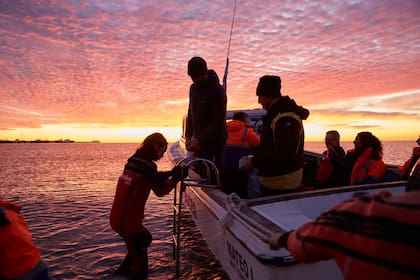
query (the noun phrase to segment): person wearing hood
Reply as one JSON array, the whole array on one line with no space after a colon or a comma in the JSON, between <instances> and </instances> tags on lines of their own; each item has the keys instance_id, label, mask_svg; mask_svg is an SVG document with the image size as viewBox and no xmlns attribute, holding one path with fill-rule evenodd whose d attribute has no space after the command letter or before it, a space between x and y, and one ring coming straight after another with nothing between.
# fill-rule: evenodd
<instances>
[{"instance_id":1,"label":"person wearing hood","mask_svg":"<svg viewBox=\"0 0 420 280\"><path fill-rule=\"evenodd\" d=\"M231 121L227 122L227 126L228 134L227 144L235 144L248 146L254 148L258 146L260 140L259 136L255 133L254 129L247 124L248 119L248 115L244 112L235 112L233 116Z\"/></svg>"},{"instance_id":2,"label":"person wearing hood","mask_svg":"<svg viewBox=\"0 0 420 280\"><path fill-rule=\"evenodd\" d=\"M282 96L280 91L281 87L281 80L279 76L264 75L260 79L256 91L258 97L258 101L267 112L263 119L263 128L260 140L260 147L254 152L252 157L242 157L241 170L250 170L255 167L259 171L260 191L262 196L272 195L296 190L302 184L304 155L304 128L302 123L309 115L309 111L301 106L298 106L295 101L288 96Z\"/></svg>"},{"instance_id":3,"label":"person wearing hood","mask_svg":"<svg viewBox=\"0 0 420 280\"><path fill-rule=\"evenodd\" d=\"M213 161L218 168L227 138L227 130L225 121L227 98L224 88L220 84L219 79L215 71L211 69L207 69L207 63L202 57L192 57L188 63L188 74L192 80L189 92L189 105L185 132L186 140L186 147L188 151L192 152L194 156L204 158Z\"/></svg>"}]
</instances>

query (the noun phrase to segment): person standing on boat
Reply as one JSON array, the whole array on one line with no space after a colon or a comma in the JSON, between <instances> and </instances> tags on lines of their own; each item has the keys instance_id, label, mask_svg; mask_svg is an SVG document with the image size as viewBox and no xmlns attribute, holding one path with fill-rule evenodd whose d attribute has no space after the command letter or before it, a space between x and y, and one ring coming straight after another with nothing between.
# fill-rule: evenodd
<instances>
[{"instance_id":1,"label":"person standing on boat","mask_svg":"<svg viewBox=\"0 0 420 280\"><path fill-rule=\"evenodd\" d=\"M119 178L113 203L110 215L110 224L113 230L119 234L123 239L126 245L128 252L125 259L115 273L131 275L135 279L146 279L148 272L148 260L147 249L152 241L152 237L150 233L142 223L144 217L145 205L151 190L156 196L161 197L169 193L174 187L186 174L179 166L175 166L171 171L162 172L157 170L156 161L162 158L167 148L167 141L161 133L153 133L145 138L139 149L129 158L125 166L123 173Z\"/></svg>"},{"instance_id":2,"label":"person standing on boat","mask_svg":"<svg viewBox=\"0 0 420 280\"><path fill-rule=\"evenodd\" d=\"M189 96L189 104L185 135L186 137L186 147L188 151L192 152L194 156L203 158L213 161L217 167L219 167L222 154L227 138L227 131L225 119L226 115L226 107L227 99L225 91L220 84L219 79L215 71L211 69L207 69L207 63L202 57L192 57L188 63L188 74L193 82L190 87Z\"/></svg>"},{"instance_id":3,"label":"person standing on boat","mask_svg":"<svg viewBox=\"0 0 420 280\"><path fill-rule=\"evenodd\" d=\"M42 261L40 249L34 244L32 236L29 230L28 226L23 217L20 213L21 207L11 202L0 200L0 279L22 279L45 280L49 280L48 273L48 269L45 263Z\"/></svg>"},{"instance_id":4,"label":"person standing on boat","mask_svg":"<svg viewBox=\"0 0 420 280\"><path fill-rule=\"evenodd\" d=\"M340 135L338 131L334 130L326 131L325 140L325 144L327 148L323 153L324 157L318 168L315 183L315 187L333 187L337 186L344 185L344 158L346 154L345 150L340 146Z\"/></svg>"},{"instance_id":5,"label":"person standing on boat","mask_svg":"<svg viewBox=\"0 0 420 280\"><path fill-rule=\"evenodd\" d=\"M359 132L354 141L354 149L348 151L344 159L345 179L347 184L352 185L375 183L380 182L384 178L386 171L386 165L382 158L382 144L380 140L370 132Z\"/></svg>"},{"instance_id":6,"label":"person standing on boat","mask_svg":"<svg viewBox=\"0 0 420 280\"><path fill-rule=\"evenodd\" d=\"M341 270L345 279L349 280L356 279L419 279L420 271L420 262L418 258L420 254L420 191L413 191L398 195L392 195L387 191L381 191L374 194L364 194L356 196L349 200L337 204L314 220L304 224L295 230L285 233L274 233L269 240L270 249L276 250L282 247L287 249L296 260L302 262L311 262L321 260L334 259Z\"/></svg>"},{"instance_id":7,"label":"person standing on boat","mask_svg":"<svg viewBox=\"0 0 420 280\"><path fill-rule=\"evenodd\" d=\"M265 75L260 78L256 91L258 97L258 101L267 112L263 119L263 128L259 148L253 153L253 157L244 157L240 160L243 164L241 170L250 170L253 168L258 168L261 193L264 196L293 191L301 185L303 173L304 145L304 130L302 122L309 116L309 110L297 105L295 101L288 96L282 96L280 91L281 87L281 80L279 76L275 76Z\"/></svg>"},{"instance_id":8,"label":"person standing on boat","mask_svg":"<svg viewBox=\"0 0 420 280\"><path fill-rule=\"evenodd\" d=\"M259 145L260 138L255 132L253 128L248 125L248 115L244 112L234 112L233 116L231 121L227 122L227 126L228 134L227 144L232 144L243 145L255 148Z\"/></svg>"}]
</instances>

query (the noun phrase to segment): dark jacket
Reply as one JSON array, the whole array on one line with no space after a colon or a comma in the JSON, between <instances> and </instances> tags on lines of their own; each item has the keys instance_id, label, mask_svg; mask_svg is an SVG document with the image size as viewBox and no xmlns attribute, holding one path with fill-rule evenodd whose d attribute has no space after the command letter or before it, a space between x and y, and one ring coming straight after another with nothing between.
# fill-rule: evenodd
<instances>
[{"instance_id":1,"label":"dark jacket","mask_svg":"<svg viewBox=\"0 0 420 280\"><path fill-rule=\"evenodd\" d=\"M190 91L189 96L190 100L188 112L188 116L185 135L187 137L191 137L193 136L199 140L202 148L202 152L209 154L219 153L223 148L226 142L227 136L227 130L225 121L226 113L226 106L227 98L224 89L220 84L218 76L214 70L208 70L208 78L206 82L202 84L197 84L193 83L190 87Z\"/></svg>"},{"instance_id":2,"label":"dark jacket","mask_svg":"<svg viewBox=\"0 0 420 280\"><path fill-rule=\"evenodd\" d=\"M281 96L272 104L263 120L263 131L260 140L260 146L255 152L252 160L253 166L259 170L259 175L263 177L269 177L283 175L297 171L303 167L304 145L304 129L301 120L307 119L310 111L296 104L295 101L287 96ZM292 116L284 115L275 122L275 131L271 127L274 119L279 117L279 113L289 113L287 112L296 114L300 120L297 119Z\"/></svg>"}]
</instances>

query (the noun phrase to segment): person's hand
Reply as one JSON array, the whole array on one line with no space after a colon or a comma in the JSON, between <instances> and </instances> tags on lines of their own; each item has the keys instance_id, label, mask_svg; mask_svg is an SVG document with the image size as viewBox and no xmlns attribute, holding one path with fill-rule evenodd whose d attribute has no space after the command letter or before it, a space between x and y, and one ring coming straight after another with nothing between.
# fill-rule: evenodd
<instances>
[{"instance_id":1,"label":"person's hand","mask_svg":"<svg viewBox=\"0 0 420 280\"><path fill-rule=\"evenodd\" d=\"M282 234L280 233L275 233L272 235L271 236L269 240L269 243L270 249L275 250L277 250L281 248L281 247L278 241Z\"/></svg>"},{"instance_id":2,"label":"person's hand","mask_svg":"<svg viewBox=\"0 0 420 280\"><path fill-rule=\"evenodd\" d=\"M272 234L269 240L269 243L270 249L275 250L277 250L283 247L287 249L287 246L288 238L291 232L287 232L285 233L276 233Z\"/></svg>"},{"instance_id":3,"label":"person's hand","mask_svg":"<svg viewBox=\"0 0 420 280\"><path fill-rule=\"evenodd\" d=\"M192 152L195 153L196 153L200 150L201 146L200 142L195 138L191 138L188 145L187 146L187 150Z\"/></svg>"},{"instance_id":4,"label":"person's hand","mask_svg":"<svg viewBox=\"0 0 420 280\"><path fill-rule=\"evenodd\" d=\"M174 167L171 172L172 172L172 176L171 178L172 182L176 184L177 183L182 180L186 177L188 176L188 167L181 167L177 165L177 166Z\"/></svg>"},{"instance_id":5,"label":"person's hand","mask_svg":"<svg viewBox=\"0 0 420 280\"><path fill-rule=\"evenodd\" d=\"M248 156L245 156L241 158L239 162L239 170L244 171L251 171L253 168L252 161L252 157Z\"/></svg>"}]
</instances>

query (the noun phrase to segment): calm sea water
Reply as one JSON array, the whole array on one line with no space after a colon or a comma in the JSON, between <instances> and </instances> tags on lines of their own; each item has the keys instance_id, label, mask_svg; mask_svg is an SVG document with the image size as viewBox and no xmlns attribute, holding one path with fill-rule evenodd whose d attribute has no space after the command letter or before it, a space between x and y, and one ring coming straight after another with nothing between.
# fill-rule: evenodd
<instances>
[{"instance_id":1,"label":"calm sea water","mask_svg":"<svg viewBox=\"0 0 420 280\"><path fill-rule=\"evenodd\" d=\"M49 267L51 279L112 279L112 273L119 265L125 254L125 246L117 234L113 232L109 225L108 216L112 203L117 180L127 159L137 149L137 144L69 143L65 144L52 143L48 144L0 144L0 199L14 202L22 206L22 212L31 230L35 242L41 249L43 258ZM153 234L153 242L149 249L149 261L150 279L174 279L175 271L175 262L172 256L172 213L173 193L159 199L152 193L146 206L145 224ZM229 279L206 245L200 233L186 212L183 220L181 259L181 279ZM394 164L401 164L408 158L415 143L411 141L384 142L385 161ZM306 150L322 152L325 144L319 142L306 143ZM166 157L158 162L159 170L170 170L170 165ZM347 149L353 146L351 142L343 142L343 146Z\"/></svg>"}]
</instances>

